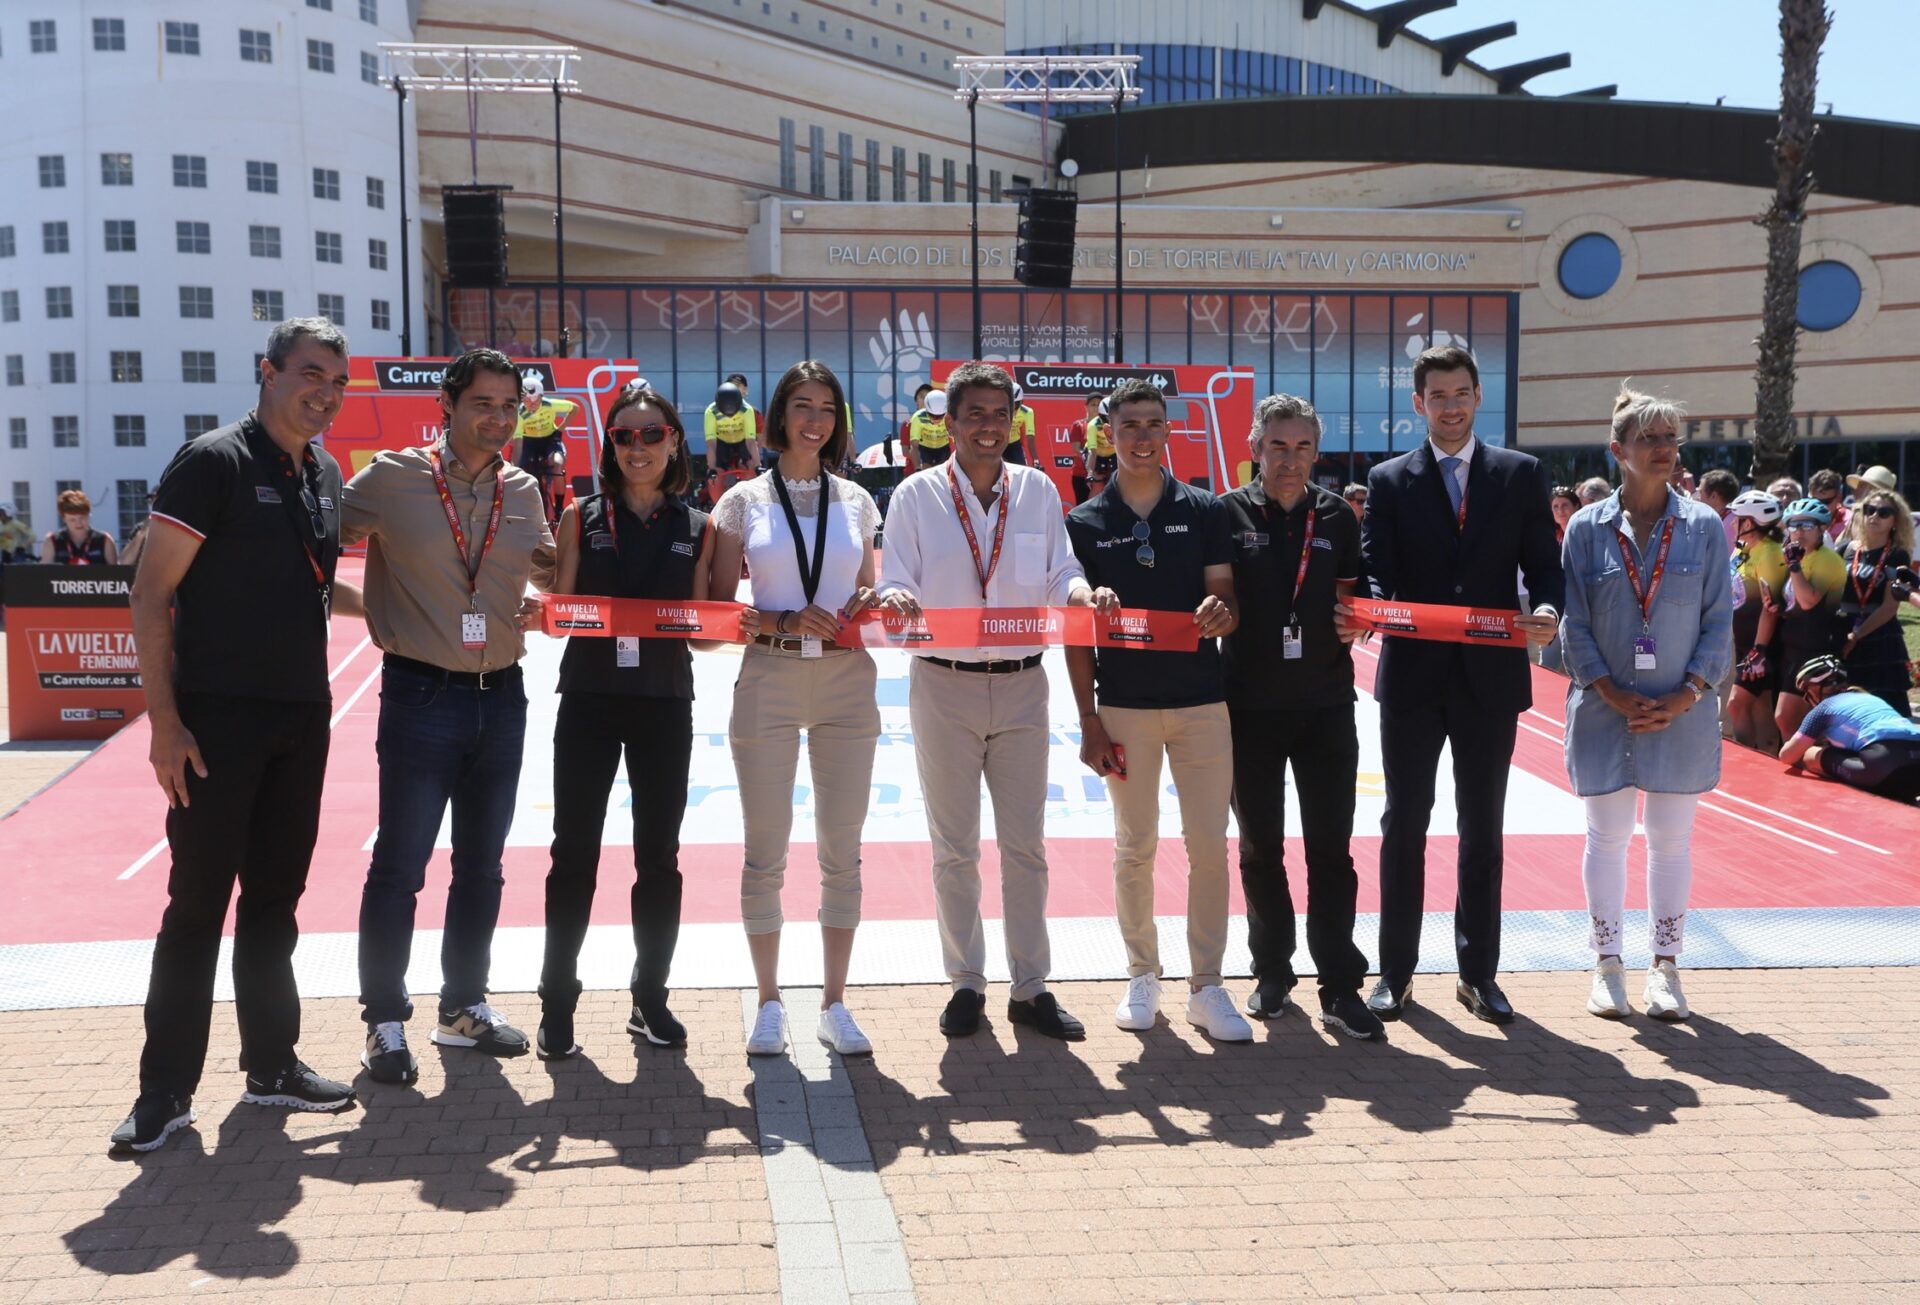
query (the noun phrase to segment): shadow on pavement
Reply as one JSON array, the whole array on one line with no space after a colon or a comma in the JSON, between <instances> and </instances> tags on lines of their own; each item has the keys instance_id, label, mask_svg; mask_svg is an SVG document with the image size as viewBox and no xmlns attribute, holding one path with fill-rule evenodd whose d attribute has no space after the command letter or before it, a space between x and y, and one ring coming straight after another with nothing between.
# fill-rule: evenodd
<instances>
[{"instance_id":1,"label":"shadow on pavement","mask_svg":"<svg viewBox=\"0 0 1920 1305\"><path fill-rule=\"evenodd\" d=\"M1889 1090L1859 1076L1838 1073L1765 1034L1741 1031L1696 1013L1684 1023L1667 1024L1648 1021L1633 1034L1636 1043L1663 1058L1675 1071L1720 1084L1776 1094L1816 1114L1847 1119L1875 1118L1880 1112L1868 1102L1889 1100Z\"/></svg>"}]
</instances>

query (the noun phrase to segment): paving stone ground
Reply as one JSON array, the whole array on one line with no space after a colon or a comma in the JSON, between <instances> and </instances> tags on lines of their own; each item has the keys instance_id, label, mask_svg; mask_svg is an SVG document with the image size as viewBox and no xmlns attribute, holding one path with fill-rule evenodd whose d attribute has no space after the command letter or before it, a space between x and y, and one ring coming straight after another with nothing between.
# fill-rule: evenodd
<instances>
[{"instance_id":1,"label":"paving stone ground","mask_svg":"<svg viewBox=\"0 0 1920 1305\"><path fill-rule=\"evenodd\" d=\"M989 999L990 1027L969 1042L947 1043L933 1023L945 993L927 988L856 989L854 1004L878 1050L845 1066L886 1205L863 1213L896 1220L919 1303L1261 1300L1839 1302L1920 1300L1920 1058L1909 1033L1920 970L1693 972L1691 1024L1608 1023L1586 1016L1581 975L1517 975L1506 986L1524 1018L1504 1032L1470 1020L1436 978L1417 981L1415 1009L1384 1046L1335 1041L1297 1014L1262 1029L1254 1046L1216 1047L1178 1020L1141 1036L1116 1031L1107 1017L1121 984L1061 984L1055 991L1090 1027L1086 1043L1063 1047L1005 1023L1003 991ZM107 1158L103 1139L132 1101L141 1024L129 1007L0 1014L0 1303L206 1296L319 1303L779 1299L781 1260L744 1048L739 992L678 993L694 1041L686 1052L632 1047L621 993L588 994L579 1023L588 1058L560 1066L422 1048L423 1080L410 1090L363 1084L365 1108L345 1116L289 1115L239 1105L231 1008L219 1007L198 1127L140 1161ZM308 1003L303 1053L324 1072L357 1069L357 1007L335 999ZM506 993L497 1003L531 1026L535 999Z\"/></svg>"}]
</instances>

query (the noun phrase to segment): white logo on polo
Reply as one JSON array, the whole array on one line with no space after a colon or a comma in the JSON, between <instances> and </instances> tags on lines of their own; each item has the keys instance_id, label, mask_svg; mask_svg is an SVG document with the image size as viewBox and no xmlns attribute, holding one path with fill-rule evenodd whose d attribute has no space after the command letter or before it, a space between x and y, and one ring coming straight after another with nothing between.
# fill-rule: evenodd
<instances>
[{"instance_id":1,"label":"white logo on polo","mask_svg":"<svg viewBox=\"0 0 1920 1305\"><path fill-rule=\"evenodd\" d=\"M695 551L693 543L689 541L680 541L672 544L670 549L673 553L685 556L693 556Z\"/></svg>"},{"instance_id":2,"label":"white logo on polo","mask_svg":"<svg viewBox=\"0 0 1920 1305\"><path fill-rule=\"evenodd\" d=\"M1173 524L1162 527L1163 533L1170 534L1187 533L1189 528L1184 524Z\"/></svg>"},{"instance_id":3,"label":"white logo on polo","mask_svg":"<svg viewBox=\"0 0 1920 1305\"><path fill-rule=\"evenodd\" d=\"M1323 537L1316 537L1313 541L1313 547L1330 550L1333 548L1333 543L1330 539Z\"/></svg>"}]
</instances>

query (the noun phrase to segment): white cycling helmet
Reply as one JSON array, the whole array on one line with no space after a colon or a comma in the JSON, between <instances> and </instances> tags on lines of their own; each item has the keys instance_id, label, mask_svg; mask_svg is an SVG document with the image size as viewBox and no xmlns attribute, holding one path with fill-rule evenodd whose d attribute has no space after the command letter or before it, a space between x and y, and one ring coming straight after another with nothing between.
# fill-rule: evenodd
<instances>
[{"instance_id":1,"label":"white cycling helmet","mask_svg":"<svg viewBox=\"0 0 1920 1305\"><path fill-rule=\"evenodd\" d=\"M947 397L944 391L936 389L929 394L926 401L926 411L931 415L937 417L944 416L947 411Z\"/></svg>"},{"instance_id":2,"label":"white cycling helmet","mask_svg":"<svg viewBox=\"0 0 1920 1305\"><path fill-rule=\"evenodd\" d=\"M543 396L544 388L543 381L537 372L529 371L522 377L521 392L524 397L538 398Z\"/></svg>"},{"instance_id":3,"label":"white cycling helmet","mask_svg":"<svg viewBox=\"0 0 1920 1305\"><path fill-rule=\"evenodd\" d=\"M1783 508L1777 498L1761 490L1756 489L1743 492L1734 498L1728 509L1732 516L1751 518L1764 527L1779 522L1783 514Z\"/></svg>"},{"instance_id":4,"label":"white cycling helmet","mask_svg":"<svg viewBox=\"0 0 1920 1305\"><path fill-rule=\"evenodd\" d=\"M1023 400L1024 396L1024 392L1022 387L1016 383L1013 388L1013 400L1016 405L1020 404Z\"/></svg>"}]
</instances>

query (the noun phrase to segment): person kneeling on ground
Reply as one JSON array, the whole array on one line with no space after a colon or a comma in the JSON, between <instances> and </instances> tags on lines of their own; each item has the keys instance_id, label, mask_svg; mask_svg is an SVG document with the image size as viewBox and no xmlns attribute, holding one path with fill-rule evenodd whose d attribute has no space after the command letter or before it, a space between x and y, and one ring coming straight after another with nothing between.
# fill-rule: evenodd
<instances>
[{"instance_id":1,"label":"person kneeling on ground","mask_svg":"<svg viewBox=\"0 0 1920 1305\"><path fill-rule=\"evenodd\" d=\"M1811 708L1795 732L1778 754L1789 765L1909 804L1920 797L1920 726L1899 714L1883 699L1849 685L1846 671L1836 657L1823 655L1808 662L1799 672L1794 683Z\"/></svg>"}]
</instances>

